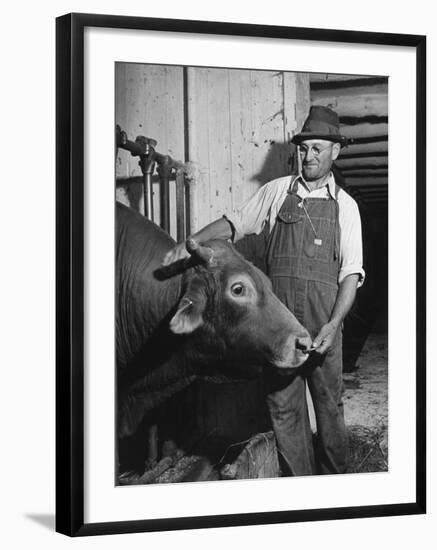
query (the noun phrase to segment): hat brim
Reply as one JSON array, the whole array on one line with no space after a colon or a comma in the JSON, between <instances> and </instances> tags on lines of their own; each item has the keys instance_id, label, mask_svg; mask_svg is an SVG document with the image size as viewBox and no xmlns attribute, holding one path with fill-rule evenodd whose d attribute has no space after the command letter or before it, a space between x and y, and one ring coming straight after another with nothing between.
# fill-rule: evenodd
<instances>
[{"instance_id":1,"label":"hat brim","mask_svg":"<svg viewBox=\"0 0 437 550\"><path fill-rule=\"evenodd\" d=\"M329 135L318 133L301 133L296 135L292 138L291 142L297 145L306 140L317 139L321 139L334 142L335 143L340 143L342 147L347 145L349 141L347 137L341 135L337 135L327 134Z\"/></svg>"}]
</instances>

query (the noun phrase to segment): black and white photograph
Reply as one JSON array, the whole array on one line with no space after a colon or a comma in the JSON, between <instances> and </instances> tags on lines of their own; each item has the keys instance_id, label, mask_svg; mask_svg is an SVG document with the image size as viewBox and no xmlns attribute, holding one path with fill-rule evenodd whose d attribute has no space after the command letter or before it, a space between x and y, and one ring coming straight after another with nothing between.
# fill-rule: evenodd
<instances>
[{"instance_id":1,"label":"black and white photograph","mask_svg":"<svg viewBox=\"0 0 437 550\"><path fill-rule=\"evenodd\" d=\"M57 276L57 531L71 536L222 527L418 514L425 511L425 425L424 166L424 37L302 28L82 14L71 14L57 19Z\"/></svg>"},{"instance_id":2,"label":"black and white photograph","mask_svg":"<svg viewBox=\"0 0 437 550\"><path fill-rule=\"evenodd\" d=\"M115 325L116 361L115 486L264 479L299 476L382 473L390 471L388 365L388 275L389 117L390 87L387 75L331 73L154 64L115 62Z\"/></svg>"},{"instance_id":3,"label":"black and white photograph","mask_svg":"<svg viewBox=\"0 0 437 550\"><path fill-rule=\"evenodd\" d=\"M88 549L264 550L273 546L325 550L351 545L354 550L431 548L437 532L437 479L428 468L437 460L437 432L429 419L437 417L437 359L434 345L437 262L433 253L437 186L432 184L437 84L437 30L428 1L420 0L403 10L398 2L313 0L309 3L167 0L158 3L79 0L38 3L6 3L2 33L3 210L0 217L2 244L2 543L3 548Z\"/></svg>"}]
</instances>

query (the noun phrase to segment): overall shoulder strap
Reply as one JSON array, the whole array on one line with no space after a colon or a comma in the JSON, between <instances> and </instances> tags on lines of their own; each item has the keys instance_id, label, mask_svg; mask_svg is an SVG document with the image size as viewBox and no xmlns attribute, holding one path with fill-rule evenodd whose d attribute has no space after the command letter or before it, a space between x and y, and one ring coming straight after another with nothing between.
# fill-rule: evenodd
<instances>
[{"instance_id":1,"label":"overall shoulder strap","mask_svg":"<svg viewBox=\"0 0 437 550\"><path fill-rule=\"evenodd\" d=\"M297 194L298 185L298 181L299 175L292 175L291 178L289 187L287 192L290 194Z\"/></svg>"}]
</instances>

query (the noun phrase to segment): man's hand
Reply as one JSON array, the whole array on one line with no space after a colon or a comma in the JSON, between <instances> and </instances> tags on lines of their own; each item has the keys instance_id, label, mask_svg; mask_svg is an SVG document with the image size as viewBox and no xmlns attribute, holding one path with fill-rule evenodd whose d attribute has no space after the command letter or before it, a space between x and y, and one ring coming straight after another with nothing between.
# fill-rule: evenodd
<instances>
[{"instance_id":1,"label":"man's hand","mask_svg":"<svg viewBox=\"0 0 437 550\"><path fill-rule=\"evenodd\" d=\"M336 324L332 323L328 323L323 325L319 333L313 342L313 349L316 353L320 354L324 354L328 352L331 348L333 344L338 328Z\"/></svg>"},{"instance_id":2,"label":"man's hand","mask_svg":"<svg viewBox=\"0 0 437 550\"><path fill-rule=\"evenodd\" d=\"M165 256L162 263L163 266L167 266L173 263L188 257L190 256L186 248L185 242L182 242L171 249Z\"/></svg>"},{"instance_id":3,"label":"man's hand","mask_svg":"<svg viewBox=\"0 0 437 550\"><path fill-rule=\"evenodd\" d=\"M225 240L231 238L232 236L231 224L225 218L221 217L207 225L199 231L191 235L191 238L195 240L198 243L203 243L211 239L221 239ZM185 242L184 242L177 245L167 253L163 260L162 266L166 266L183 259L187 258L190 254L187 252Z\"/></svg>"}]
</instances>

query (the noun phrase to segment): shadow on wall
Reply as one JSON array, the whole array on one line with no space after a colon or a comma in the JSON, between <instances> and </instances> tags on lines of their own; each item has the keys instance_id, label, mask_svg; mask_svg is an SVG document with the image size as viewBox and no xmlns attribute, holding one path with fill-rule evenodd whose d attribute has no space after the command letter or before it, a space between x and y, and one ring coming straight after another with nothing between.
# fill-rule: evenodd
<instances>
[{"instance_id":1,"label":"shadow on wall","mask_svg":"<svg viewBox=\"0 0 437 550\"><path fill-rule=\"evenodd\" d=\"M262 167L260 171L252 176L251 181L259 182L261 186L274 179L291 174L297 169L296 165L296 157L295 153L296 149L294 145L287 142L280 142L270 141L270 146ZM259 147L256 143L255 147Z\"/></svg>"},{"instance_id":2,"label":"shadow on wall","mask_svg":"<svg viewBox=\"0 0 437 550\"><path fill-rule=\"evenodd\" d=\"M263 165L260 171L250 180L260 182L260 187L271 180L288 175L297 173L296 149L293 144L283 142L281 143L273 142L270 147ZM266 262L266 257L269 234L267 225L259 235L250 235L243 238L235 244L238 251L266 274L267 269Z\"/></svg>"}]
</instances>

